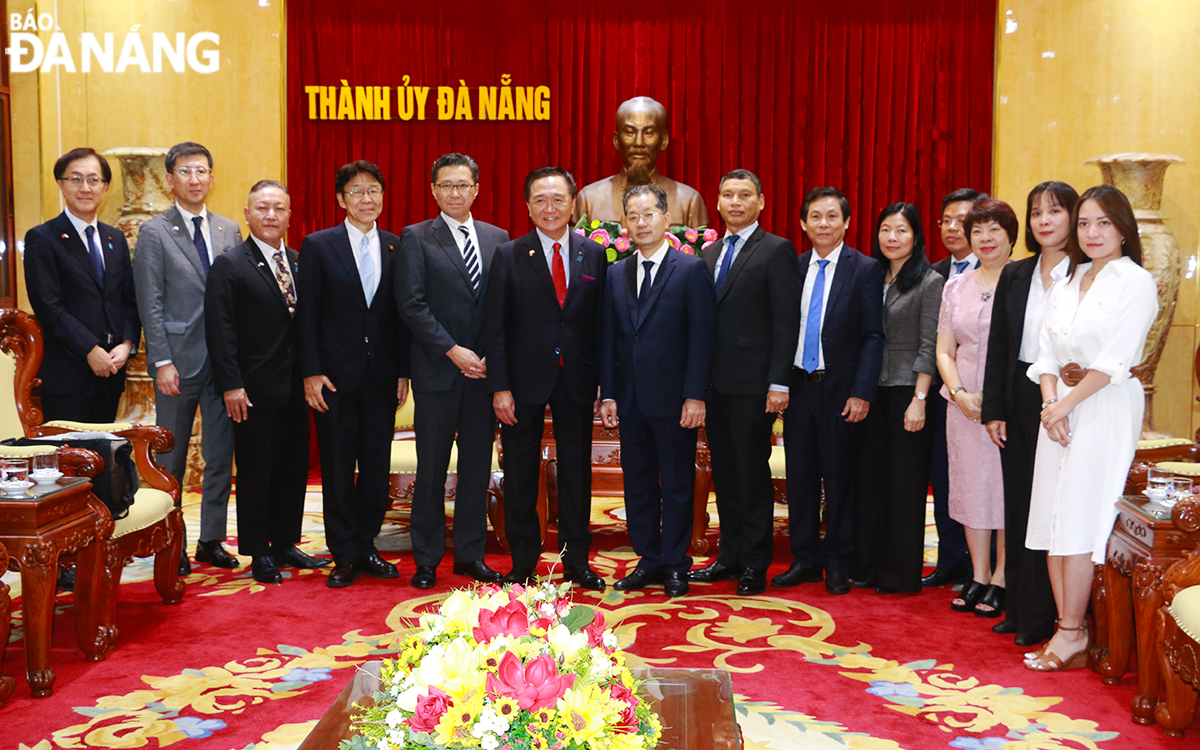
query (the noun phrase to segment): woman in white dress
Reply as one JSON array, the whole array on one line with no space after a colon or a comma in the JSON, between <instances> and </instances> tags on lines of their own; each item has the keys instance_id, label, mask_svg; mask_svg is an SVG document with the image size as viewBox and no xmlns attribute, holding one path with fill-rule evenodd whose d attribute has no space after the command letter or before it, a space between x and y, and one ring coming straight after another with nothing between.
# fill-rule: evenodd
<instances>
[{"instance_id":1,"label":"woman in white dress","mask_svg":"<svg viewBox=\"0 0 1200 750\"><path fill-rule=\"evenodd\" d=\"M1069 244L1070 268L1067 278L1053 285L1046 306L1037 360L1028 370L1029 377L1040 384L1043 399L1042 426L1037 447L1026 546L1033 550L1047 550L1049 571L1059 617L1058 630L1044 649L1025 654L1027 668L1038 671L1057 671L1085 666L1089 639L1085 615L1090 595L1094 563L1104 563L1106 544L1116 516L1115 504L1122 491L1135 452L1144 410L1143 387L1129 371L1142 360L1145 339L1158 310L1156 285L1150 273L1141 267L1141 246L1133 211L1125 195L1111 186L1097 186L1082 194L1072 213L1074 231Z\"/></svg>"}]
</instances>

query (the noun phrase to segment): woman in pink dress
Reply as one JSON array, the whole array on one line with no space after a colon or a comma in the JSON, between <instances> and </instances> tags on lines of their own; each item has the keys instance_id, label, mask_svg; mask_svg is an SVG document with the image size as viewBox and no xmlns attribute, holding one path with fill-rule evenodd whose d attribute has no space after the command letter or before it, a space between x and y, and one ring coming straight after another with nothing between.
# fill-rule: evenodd
<instances>
[{"instance_id":1,"label":"woman in pink dress","mask_svg":"<svg viewBox=\"0 0 1200 750\"><path fill-rule=\"evenodd\" d=\"M949 464L949 515L964 525L974 576L952 603L952 609L995 618L1004 610L1005 578L1003 478L999 451L980 422L983 380L995 288L1004 265L1008 263L1020 226L1014 210L1004 201L989 199L977 203L967 215L964 228L980 267L954 277L945 285L939 317L937 344L938 367L944 382L940 394L958 408L948 408L946 428ZM994 573L990 554L992 530L997 531L997 555Z\"/></svg>"}]
</instances>

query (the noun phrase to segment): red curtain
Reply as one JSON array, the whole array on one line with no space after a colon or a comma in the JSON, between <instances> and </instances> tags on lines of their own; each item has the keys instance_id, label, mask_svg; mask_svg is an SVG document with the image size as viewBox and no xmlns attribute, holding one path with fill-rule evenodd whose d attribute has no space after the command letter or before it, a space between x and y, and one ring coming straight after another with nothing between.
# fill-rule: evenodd
<instances>
[{"instance_id":1,"label":"red curtain","mask_svg":"<svg viewBox=\"0 0 1200 750\"><path fill-rule=\"evenodd\" d=\"M422 3L363 0L354 3L288 0L288 177L294 205L290 242L343 219L332 191L335 168L358 157L380 164L388 183L382 228L393 231L436 214L427 176L434 158L452 149L470 154L481 164L481 188L473 214L518 236L532 229L522 197L523 178L532 168L558 164L572 171L581 186L619 171L620 159L611 144L616 107L631 96L648 95L663 103L669 112L671 144L659 161L660 172L700 189L715 225L717 180L731 168L748 168L762 177L767 206L761 221L766 229L801 242L800 207L805 190L826 184L842 188L853 205L849 243L866 251L875 214L890 201L907 200L920 206L933 260L944 256L934 224L943 194L959 187L990 188L996 3L973 0L859 0L855 2L747 2L743 0L668 0L638 7L501 0ZM498 86L506 73L514 86L548 85L551 97L550 121L442 121L435 119L437 86ZM306 86L341 86L343 79L350 86L392 86L391 121L310 120ZM406 75L411 85L432 87L425 121L401 121L394 97Z\"/></svg>"}]
</instances>

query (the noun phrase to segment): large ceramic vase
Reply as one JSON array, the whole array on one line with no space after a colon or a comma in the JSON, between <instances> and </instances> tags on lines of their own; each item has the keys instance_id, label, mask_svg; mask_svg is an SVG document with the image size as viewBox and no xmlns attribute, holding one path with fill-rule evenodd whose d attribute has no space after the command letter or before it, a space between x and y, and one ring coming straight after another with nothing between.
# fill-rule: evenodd
<instances>
[{"instance_id":1,"label":"large ceramic vase","mask_svg":"<svg viewBox=\"0 0 1200 750\"><path fill-rule=\"evenodd\" d=\"M1164 178L1167 166L1185 161L1181 157L1170 154L1132 153L1117 153L1093 157L1085 162L1098 164L1104 184L1116 187L1129 198L1135 213L1143 249L1143 266L1152 273L1158 288L1159 311L1147 337L1143 360L1132 369L1132 374L1144 384L1146 402L1143 429L1143 439L1170 437L1157 431L1154 422L1153 400L1156 389L1154 379L1174 314L1180 282L1181 264L1177 242L1160 211Z\"/></svg>"},{"instance_id":2,"label":"large ceramic vase","mask_svg":"<svg viewBox=\"0 0 1200 750\"><path fill-rule=\"evenodd\" d=\"M162 148L122 147L105 151L103 155L116 159L120 165L124 200L116 225L127 239L132 254L136 254L137 235L142 223L168 209L175 203L166 179L165 156L167 152ZM126 387L118 413L120 421L145 424L155 424L155 401L153 381L148 374L145 359L145 343L144 338L139 347L139 352L127 365ZM203 463L200 452L199 423L189 438L187 471L184 480L184 490L199 490L203 474Z\"/></svg>"}]
</instances>

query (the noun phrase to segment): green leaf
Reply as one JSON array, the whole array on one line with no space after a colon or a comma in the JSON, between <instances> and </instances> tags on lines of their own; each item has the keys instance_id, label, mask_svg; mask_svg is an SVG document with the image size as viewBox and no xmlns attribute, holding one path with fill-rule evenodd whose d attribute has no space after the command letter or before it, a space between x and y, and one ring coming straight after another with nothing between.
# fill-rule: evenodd
<instances>
[{"instance_id":1,"label":"green leaf","mask_svg":"<svg viewBox=\"0 0 1200 750\"><path fill-rule=\"evenodd\" d=\"M592 622L595 618L595 612L592 608L585 605L576 605L562 618L561 622L568 628L571 633L577 633Z\"/></svg>"},{"instance_id":2,"label":"green leaf","mask_svg":"<svg viewBox=\"0 0 1200 750\"><path fill-rule=\"evenodd\" d=\"M934 668L936 665L936 660L928 659L927 660L923 660L912 662L902 665L902 668L905 668L914 670L925 670Z\"/></svg>"},{"instance_id":3,"label":"green leaf","mask_svg":"<svg viewBox=\"0 0 1200 750\"><path fill-rule=\"evenodd\" d=\"M73 711L84 716L93 717L103 716L115 712L121 711L124 709L116 708L86 707L75 707Z\"/></svg>"},{"instance_id":4,"label":"green leaf","mask_svg":"<svg viewBox=\"0 0 1200 750\"><path fill-rule=\"evenodd\" d=\"M304 649L298 647L285 645L278 645L277 649L280 654L296 656L301 656L308 655L310 652Z\"/></svg>"},{"instance_id":5,"label":"green leaf","mask_svg":"<svg viewBox=\"0 0 1200 750\"><path fill-rule=\"evenodd\" d=\"M308 684L306 681L293 681L291 682L281 682L272 684L272 692L281 692L300 689Z\"/></svg>"},{"instance_id":6,"label":"green leaf","mask_svg":"<svg viewBox=\"0 0 1200 750\"><path fill-rule=\"evenodd\" d=\"M188 676L199 677L207 677L207 675L201 670L189 668L186 668L182 670L181 674Z\"/></svg>"}]
</instances>

